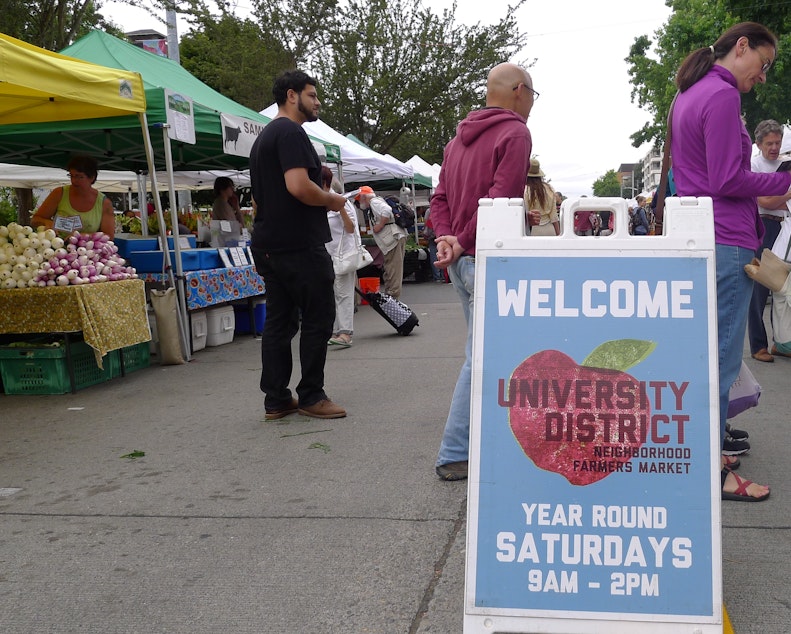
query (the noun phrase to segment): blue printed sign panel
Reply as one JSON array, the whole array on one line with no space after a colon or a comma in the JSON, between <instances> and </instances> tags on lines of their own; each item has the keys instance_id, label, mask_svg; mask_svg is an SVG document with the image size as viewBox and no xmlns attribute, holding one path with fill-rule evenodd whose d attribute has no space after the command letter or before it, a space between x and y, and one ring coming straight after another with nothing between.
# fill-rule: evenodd
<instances>
[{"instance_id":1,"label":"blue printed sign panel","mask_svg":"<svg viewBox=\"0 0 791 634\"><path fill-rule=\"evenodd\" d=\"M486 257L482 365L478 494L474 589L474 607L589 613L712 616L712 432L710 364L716 353L710 346L706 257L633 257L628 254L618 257Z\"/></svg>"}]
</instances>

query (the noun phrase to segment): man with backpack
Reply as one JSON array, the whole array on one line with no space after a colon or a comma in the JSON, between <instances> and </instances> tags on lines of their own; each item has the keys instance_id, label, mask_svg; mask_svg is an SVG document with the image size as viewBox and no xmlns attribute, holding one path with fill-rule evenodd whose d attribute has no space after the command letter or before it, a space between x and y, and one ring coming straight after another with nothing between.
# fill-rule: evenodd
<instances>
[{"instance_id":1,"label":"man with backpack","mask_svg":"<svg viewBox=\"0 0 791 634\"><path fill-rule=\"evenodd\" d=\"M407 232L395 222L394 215L390 205L382 198L376 195L373 189L367 185L361 187L356 198L361 209L366 212L366 216L373 232L374 240L384 256L384 292L396 299L400 297L403 275L405 247Z\"/></svg>"}]
</instances>

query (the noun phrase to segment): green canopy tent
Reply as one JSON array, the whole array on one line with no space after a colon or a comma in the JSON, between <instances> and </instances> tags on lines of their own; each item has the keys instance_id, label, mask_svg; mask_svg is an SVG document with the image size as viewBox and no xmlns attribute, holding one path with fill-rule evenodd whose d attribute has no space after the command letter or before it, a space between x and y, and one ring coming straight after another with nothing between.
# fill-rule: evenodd
<instances>
[{"instance_id":1,"label":"green canopy tent","mask_svg":"<svg viewBox=\"0 0 791 634\"><path fill-rule=\"evenodd\" d=\"M0 162L48 167L64 168L71 156L79 153L95 156L104 170L130 170L139 174L148 171L161 231L164 235L164 218L157 193L156 170L164 170L169 178L171 217L175 227L177 214L173 171L192 170L243 169L249 165L249 148L257 135L271 119L240 105L203 84L175 62L152 54L100 31L94 31L63 51L65 55L105 67L137 72L142 76L146 102L144 131L150 140L148 145L141 141L139 117L134 115L109 117L105 112L92 116L86 108L86 119L52 119L30 123L10 121L0 127ZM182 324L187 322L179 241L175 241L175 267ZM325 145L328 160L338 159L339 148ZM171 273L167 249L165 255L166 269ZM159 134L148 134L159 127Z\"/></svg>"},{"instance_id":2,"label":"green canopy tent","mask_svg":"<svg viewBox=\"0 0 791 634\"><path fill-rule=\"evenodd\" d=\"M241 105L217 92L193 76L176 62L153 54L101 31L93 31L62 51L64 55L112 68L139 72L143 79L149 127L162 127L168 123L168 91L192 99L195 134L195 144L173 140L173 170L193 170L244 169L248 167L248 156L231 153L242 149L244 137L254 138L271 119ZM147 170L145 150L140 140L140 123L136 116L46 122L4 126L0 133L0 162L62 168L73 154L84 153L99 158L101 168L107 170L129 170L140 172ZM161 134L151 134L156 168L166 169L165 145ZM338 145L323 143L328 161L337 162L340 156ZM244 125L223 126L223 114L232 121L241 119ZM226 133L225 127L231 127L231 138Z\"/></svg>"},{"instance_id":3,"label":"green canopy tent","mask_svg":"<svg viewBox=\"0 0 791 634\"><path fill-rule=\"evenodd\" d=\"M130 170L139 174L148 171L161 228L164 224L155 179L157 169L168 174L172 226L178 222L173 171L216 170L239 170L249 167L249 149L258 134L271 119L241 105L208 87L174 61L153 54L101 31L93 31L62 51L64 55L107 67L138 72L142 76L146 101L146 117L151 139L151 157L147 157L146 149L140 140L140 124L137 117L98 118L1 126L0 131L0 162L63 168L74 153L87 154L98 158L101 168L107 170ZM179 240L175 242L175 265L180 308L184 323L187 318ZM339 160L339 147L321 143L328 160ZM170 264L166 254L166 267Z\"/></svg>"}]
</instances>

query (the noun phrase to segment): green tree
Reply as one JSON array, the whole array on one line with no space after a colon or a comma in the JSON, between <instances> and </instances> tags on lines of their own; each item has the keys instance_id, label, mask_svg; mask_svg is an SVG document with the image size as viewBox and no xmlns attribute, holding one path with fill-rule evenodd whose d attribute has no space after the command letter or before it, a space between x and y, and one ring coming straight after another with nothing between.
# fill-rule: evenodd
<instances>
[{"instance_id":1,"label":"green tree","mask_svg":"<svg viewBox=\"0 0 791 634\"><path fill-rule=\"evenodd\" d=\"M218 20L208 14L198 19L195 27L180 40L180 58L184 68L219 92L241 104L258 111L272 103L271 87L275 76L291 63L291 56L270 33L261 32L257 24L250 20L242 20L229 13L224 13Z\"/></svg>"},{"instance_id":2,"label":"green tree","mask_svg":"<svg viewBox=\"0 0 791 634\"><path fill-rule=\"evenodd\" d=\"M92 28L100 28L116 35L121 34L120 29L110 21L106 20L100 12L101 3L93 0L41 0L33 2L17 0L0 0L0 15L2 15L2 31L8 35L49 50L58 51L88 32Z\"/></svg>"},{"instance_id":3,"label":"green tree","mask_svg":"<svg viewBox=\"0 0 791 634\"><path fill-rule=\"evenodd\" d=\"M14 193L14 189L6 187L0 187L0 226L4 226L17 220L17 205Z\"/></svg>"},{"instance_id":4,"label":"green tree","mask_svg":"<svg viewBox=\"0 0 791 634\"><path fill-rule=\"evenodd\" d=\"M419 0L373 0L366 2L352 0L342 8L335 32L330 33L331 46L327 53L314 60L314 67L322 85L326 111L322 118L339 130L352 133L377 151L389 153L404 160L417 153L430 162L441 161L444 146L454 133L457 123L471 109L483 105L486 75L491 67L513 57L524 44L524 36L520 32L513 13L521 4L509 9L505 17L493 26L455 24L455 6L439 15L424 7Z\"/></svg>"},{"instance_id":5,"label":"green tree","mask_svg":"<svg viewBox=\"0 0 791 634\"><path fill-rule=\"evenodd\" d=\"M673 11L667 23L657 31L655 41L645 34L636 38L626 59L629 64L628 72L632 83L632 101L652 113L654 119L630 137L635 147L654 140L661 142L664 138L668 110L676 92L675 77L678 68L688 53L702 46L711 44L735 20L728 15L720 1L696 0L675 0L673 4ZM655 58L647 56L653 45Z\"/></svg>"},{"instance_id":6,"label":"green tree","mask_svg":"<svg viewBox=\"0 0 791 634\"><path fill-rule=\"evenodd\" d=\"M753 90L754 97L743 100L748 129L751 133L761 120L771 118L784 123L789 121L789 102L791 102L791 46L791 6L787 3L763 3L741 0L724 0L724 4L734 16L738 16L738 21L753 21L761 23L774 32L778 39L777 56L772 67L768 72L766 84L758 86Z\"/></svg>"},{"instance_id":7,"label":"green tree","mask_svg":"<svg viewBox=\"0 0 791 634\"><path fill-rule=\"evenodd\" d=\"M219 65L228 63L225 53L205 51L207 47L236 49L248 46L242 36L247 30L221 30L200 19L201 11L210 14L201 0L195 0L190 9L179 7L196 17L196 32L187 36L196 46L181 46L182 63L207 84L258 110L270 103L269 88L276 73L286 68L301 67L319 80L322 119L340 131L353 134L370 147L405 160L417 153L430 162L441 161L443 147L454 134L457 123L469 110L483 105L486 75L493 65L513 58L526 41L513 14L524 0L509 9L500 21L491 26L455 24L455 6L439 15L424 7L420 0L351 0L341 6L336 0L255 0L253 4L263 44L273 51L271 59L256 62L257 78L239 76L239 80L261 85L251 89L254 95L264 93L266 103L252 105L251 97L224 80Z\"/></svg>"},{"instance_id":8,"label":"green tree","mask_svg":"<svg viewBox=\"0 0 791 634\"><path fill-rule=\"evenodd\" d=\"M58 51L86 33L92 28L101 28L116 35L122 35L121 31L99 13L100 3L89 0L41 0L34 2L15 0L0 0L1 29L3 33L48 50ZM34 203L31 189L17 189L15 193L15 207L18 213L17 220L22 224L29 224L30 216ZM7 212L10 199L6 195L3 199L6 205L5 210Z\"/></svg>"},{"instance_id":9,"label":"green tree","mask_svg":"<svg viewBox=\"0 0 791 634\"><path fill-rule=\"evenodd\" d=\"M310 61L325 54L327 47L332 45L332 36L338 24L338 0L253 0L253 12L259 22L262 32L268 33L272 39L277 41L290 53L290 62L283 68L293 68L310 65Z\"/></svg>"},{"instance_id":10,"label":"green tree","mask_svg":"<svg viewBox=\"0 0 791 634\"><path fill-rule=\"evenodd\" d=\"M677 70L686 55L698 48L711 45L727 28L740 21L755 21L766 25L778 35L778 56L768 75L767 83L742 96L742 105L748 129L752 130L761 119L773 118L783 122L788 120L788 104L791 97L791 5L756 3L751 0L671 0L673 12L667 22L651 37L644 35L636 37L627 58L632 89L632 101L652 114L652 120L631 136L635 148L648 141L663 142L668 111L676 90L674 82Z\"/></svg>"},{"instance_id":11,"label":"green tree","mask_svg":"<svg viewBox=\"0 0 791 634\"><path fill-rule=\"evenodd\" d=\"M610 170L592 184L593 195L596 197L621 197L621 186L616 173L614 170Z\"/></svg>"}]
</instances>

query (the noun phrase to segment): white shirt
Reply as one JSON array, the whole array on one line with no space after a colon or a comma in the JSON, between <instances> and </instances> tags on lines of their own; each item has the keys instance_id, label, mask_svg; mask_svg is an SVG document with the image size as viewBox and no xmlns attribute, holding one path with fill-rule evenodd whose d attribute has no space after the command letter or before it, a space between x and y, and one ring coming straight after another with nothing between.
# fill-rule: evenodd
<instances>
[{"instance_id":1,"label":"white shirt","mask_svg":"<svg viewBox=\"0 0 791 634\"><path fill-rule=\"evenodd\" d=\"M359 227L357 223L357 215L353 204L349 201L347 201L344 208L346 212L352 220L354 225L354 233L349 233L344 230L343 220L339 211L327 211L328 224L331 232L332 240L325 245L327 250L330 255L334 255L338 253L338 248L342 237L343 241L341 252L345 253L356 248L357 241L355 235L359 236Z\"/></svg>"},{"instance_id":2,"label":"white shirt","mask_svg":"<svg viewBox=\"0 0 791 634\"><path fill-rule=\"evenodd\" d=\"M407 232L402 228L395 224L392 210L386 201L380 197L376 196L370 200L370 208L373 214L375 225L384 217L386 224L378 233L373 234L374 240L384 255L389 252L397 245L398 240L406 238Z\"/></svg>"},{"instance_id":3,"label":"white shirt","mask_svg":"<svg viewBox=\"0 0 791 634\"><path fill-rule=\"evenodd\" d=\"M771 173L777 171L777 169L782 162L781 160L769 160L764 158L763 154L759 152L759 154L751 159L751 169L753 172L764 173ZM786 213L784 209L774 210L766 209L758 205L759 214L764 215L771 215L781 218L785 218Z\"/></svg>"}]
</instances>

